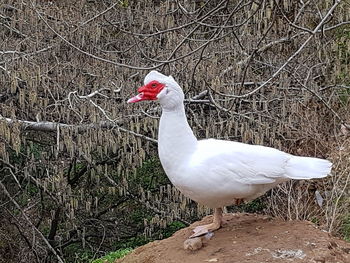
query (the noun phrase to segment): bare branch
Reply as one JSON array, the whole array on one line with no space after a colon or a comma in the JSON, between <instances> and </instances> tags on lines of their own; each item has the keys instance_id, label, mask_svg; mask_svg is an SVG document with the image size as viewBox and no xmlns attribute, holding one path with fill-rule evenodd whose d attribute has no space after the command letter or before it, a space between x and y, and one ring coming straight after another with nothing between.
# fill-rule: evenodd
<instances>
[{"instance_id":1,"label":"bare branch","mask_svg":"<svg viewBox=\"0 0 350 263\"><path fill-rule=\"evenodd\" d=\"M4 121L8 123L19 123L24 130L31 130L51 132L57 132L57 128L71 128L76 129L79 131L85 131L89 129L94 129L98 128L105 129L116 129L123 132L128 133L135 136L149 141L153 143L157 143L157 140L153 138L140 134L122 127L118 126L119 122L114 120L104 121L97 123L85 124L81 124L77 125L45 121L41 122L28 121L24 120L15 120L7 118L0 116L0 121ZM98 104L97 106L103 110Z\"/></svg>"},{"instance_id":2,"label":"bare branch","mask_svg":"<svg viewBox=\"0 0 350 263\"><path fill-rule=\"evenodd\" d=\"M79 130L80 131L84 131L88 129L99 128L105 129L109 129L114 128L117 124L117 122L108 122L104 121L99 123L84 124L78 125L69 124L54 122L45 121L39 122L30 121L22 120L16 120L8 118L2 117L0 114L0 121L4 121L8 123L19 123L25 131L26 130L44 131L47 132L55 132L57 131L57 127L66 128L75 128Z\"/></svg>"},{"instance_id":3,"label":"bare branch","mask_svg":"<svg viewBox=\"0 0 350 263\"><path fill-rule=\"evenodd\" d=\"M156 207L152 206L149 202L144 202L139 198L130 192L131 191L126 190L126 194L130 197L137 202L141 203L154 212L163 216L166 216L167 214L166 212L161 210ZM111 178L106 174L104 174L104 176L108 181L110 183L114 186L118 187L118 184ZM174 218L179 221L187 225L189 225L191 224L187 221L179 217L175 216Z\"/></svg>"},{"instance_id":4,"label":"bare branch","mask_svg":"<svg viewBox=\"0 0 350 263\"><path fill-rule=\"evenodd\" d=\"M290 62L297 56L301 53L301 52L315 35L327 19L333 12L336 7L338 6L341 1L342 0L337 0L334 5L330 8L326 15L325 15L321 21L315 28L310 35L293 55L289 57L287 61L269 78L261 85L255 89L245 94L241 95L224 94L218 93L221 95L223 95L227 97L238 98L243 98L248 97L260 90L272 81L275 77L279 75Z\"/></svg>"},{"instance_id":5,"label":"bare branch","mask_svg":"<svg viewBox=\"0 0 350 263\"><path fill-rule=\"evenodd\" d=\"M30 1L32 5L33 8L37 14L38 17L45 23L47 27L63 41L70 46L78 51L83 54L91 57L98 60L118 66L127 68L131 69L144 70L150 70L158 68L161 65L158 65L150 67L139 67L126 64L120 63L103 58L92 54L81 49L73 44L60 34L53 28L51 27L47 21L40 13L37 9L35 5L32 1Z\"/></svg>"},{"instance_id":6,"label":"bare branch","mask_svg":"<svg viewBox=\"0 0 350 263\"><path fill-rule=\"evenodd\" d=\"M1 181L0 184L0 185L2 189L5 194L15 206L21 213L23 216L23 217L27 222L34 230L40 237L44 242L49 249L56 257L58 261L58 262L63 263L65 262L61 258L56 251L51 245L38 228L35 227L35 226L30 219L24 212L17 202L15 201L5 187Z\"/></svg>"}]
</instances>

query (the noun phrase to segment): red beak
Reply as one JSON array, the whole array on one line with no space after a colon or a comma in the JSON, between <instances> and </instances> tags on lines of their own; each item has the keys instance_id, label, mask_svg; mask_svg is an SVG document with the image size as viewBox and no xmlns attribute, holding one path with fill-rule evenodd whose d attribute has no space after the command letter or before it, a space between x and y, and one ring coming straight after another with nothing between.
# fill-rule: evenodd
<instances>
[{"instance_id":1,"label":"red beak","mask_svg":"<svg viewBox=\"0 0 350 263\"><path fill-rule=\"evenodd\" d=\"M143 86L138 89L139 94L131 98L126 102L129 103L133 103L138 102L143 100L147 100L147 98L148 97L144 96L145 86Z\"/></svg>"},{"instance_id":2,"label":"red beak","mask_svg":"<svg viewBox=\"0 0 350 263\"><path fill-rule=\"evenodd\" d=\"M143 93L141 93L131 98L126 102L129 103L133 103L138 102L146 99L143 98Z\"/></svg>"}]
</instances>

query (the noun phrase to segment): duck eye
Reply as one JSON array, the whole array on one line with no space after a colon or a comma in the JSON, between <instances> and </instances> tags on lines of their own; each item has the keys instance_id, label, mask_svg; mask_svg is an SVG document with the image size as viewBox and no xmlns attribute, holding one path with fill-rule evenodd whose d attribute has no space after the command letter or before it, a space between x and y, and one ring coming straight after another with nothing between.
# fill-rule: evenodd
<instances>
[{"instance_id":1,"label":"duck eye","mask_svg":"<svg viewBox=\"0 0 350 263\"><path fill-rule=\"evenodd\" d=\"M153 87L151 88L155 88L157 86L154 82L151 86Z\"/></svg>"}]
</instances>

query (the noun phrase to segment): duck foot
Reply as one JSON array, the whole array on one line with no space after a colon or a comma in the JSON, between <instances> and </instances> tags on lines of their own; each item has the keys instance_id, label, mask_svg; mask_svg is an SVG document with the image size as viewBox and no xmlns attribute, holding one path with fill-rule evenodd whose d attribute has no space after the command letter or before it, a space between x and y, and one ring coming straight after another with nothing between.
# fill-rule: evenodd
<instances>
[{"instance_id":1,"label":"duck foot","mask_svg":"<svg viewBox=\"0 0 350 263\"><path fill-rule=\"evenodd\" d=\"M193 238L202 236L212 232L220 228L223 222L222 217L222 208L216 208L214 214L214 216L213 223L205 225L195 227L194 231L193 229L194 234L191 235L190 238Z\"/></svg>"}]
</instances>

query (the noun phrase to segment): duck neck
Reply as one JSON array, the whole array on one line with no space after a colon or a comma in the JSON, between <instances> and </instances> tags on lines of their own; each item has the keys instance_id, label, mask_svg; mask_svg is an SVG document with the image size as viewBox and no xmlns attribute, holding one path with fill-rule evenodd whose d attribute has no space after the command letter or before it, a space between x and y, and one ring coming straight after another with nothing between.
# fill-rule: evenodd
<instances>
[{"instance_id":1,"label":"duck neck","mask_svg":"<svg viewBox=\"0 0 350 263\"><path fill-rule=\"evenodd\" d=\"M158 145L158 150L161 162L165 170L173 168L179 165L183 161L187 160L189 155L190 155L196 150L197 140L192 131L189 125L185 113L184 106L182 103L180 106L171 110L163 109L161 117L159 126Z\"/></svg>"}]
</instances>

